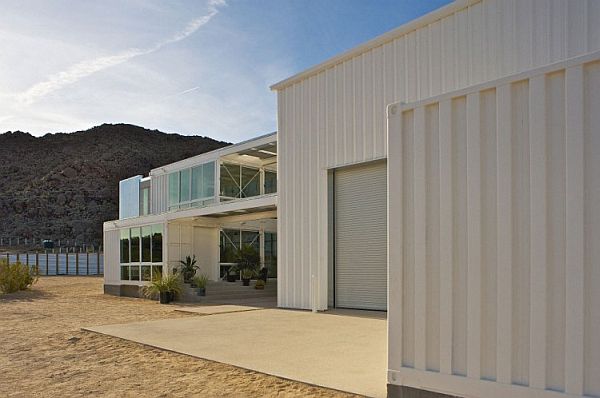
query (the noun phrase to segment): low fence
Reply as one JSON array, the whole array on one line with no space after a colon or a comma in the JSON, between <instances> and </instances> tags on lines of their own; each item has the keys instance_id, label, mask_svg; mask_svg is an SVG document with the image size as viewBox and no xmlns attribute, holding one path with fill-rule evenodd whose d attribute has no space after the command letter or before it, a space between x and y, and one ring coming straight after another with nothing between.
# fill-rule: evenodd
<instances>
[{"instance_id":1,"label":"low fence","mask_svg":"<svg viewBox=\"0 0 600 398\"><path fill-rule=\"evenodd\" d=\"M102 252L53 253L47 252L8 253L0 255L0 259L6 259L10 264L20 262L36 268L40 275L103 275L104 267L104 257Z\"/></svg>"}]
</instances>

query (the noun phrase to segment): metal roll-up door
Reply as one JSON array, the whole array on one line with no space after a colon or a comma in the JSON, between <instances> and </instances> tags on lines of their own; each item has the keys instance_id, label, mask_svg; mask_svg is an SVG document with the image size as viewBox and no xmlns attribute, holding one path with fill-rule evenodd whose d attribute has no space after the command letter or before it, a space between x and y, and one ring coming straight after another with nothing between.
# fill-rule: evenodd
<instances>
[{"instance_id":1,"label":"metal roll-up door","mask_svg":"<svg viewBox=\"0 0 600 398\"><path fill-rule=\"evenodd\" d=\"M387 310L387 195L386 162L377 162L369 164L338 169L334 172L335 256L335 307L377 310Z\"/></svg>"}]
</instances>

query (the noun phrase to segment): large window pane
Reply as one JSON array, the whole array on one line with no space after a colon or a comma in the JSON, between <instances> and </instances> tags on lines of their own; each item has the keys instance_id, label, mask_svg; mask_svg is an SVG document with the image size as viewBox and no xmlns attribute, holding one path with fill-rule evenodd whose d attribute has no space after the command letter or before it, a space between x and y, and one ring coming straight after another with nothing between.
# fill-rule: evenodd
<instances>
[{"instance_id":1,"label":"large window pane","mask_svg":"<svg viewBox=\"0 0 600 398\"><path fill-rule=\"evenodd\" d=\"M220 257L220 263L235 263L236 252L239 247L240 241L240 230L221 230Z\"/></svg>"},{"instance_id":2,"label":"large window pane","mask_svg":"<svg viewBox=\"0 0 600 398\"><path fill-rule=\"evenodd\" d=\"M162 224L157 224L152 226L152 252L151 258L152 256L152 262L163 262L163 257L162 253L163 251L162 244L163 226Z\"/></svg>"},{"instance_id":3,"label":"large window pane","mask_svg":"<svg viewBox=\"0 0 600 398\"><path fill-rule=\"evenodd\" d=\"M136 266L131 266L130 269L130 280L135 281L139 281L140 279L140 266L138 265Z\"/></svg>"},{"instance_id":4,"label":"large window pane","mask_svg":"<svg viewBox=\"0 0 600 398\"><path fill-rule=\"evenodd\" d=\"M277 192L277 173L272 171L265 171L264 176L264 193L267 194L273 193Z\"/></svg>"},{"instance_id":5,"label":"large window pane","mask_svg":"<svg viewBox=\"0 0 600 398\"><path fill-rule=\"evenodd\" d=\"M235 198L240 197L240 169L239 165L227 164L225 163L221 165L220 174L220 195L223 196Z\"/></svg>"},{"instance_id":6,"label":"large window pane","mask_svg":"<svg viewBox=\"0 0 600 398\"><path fill-rule=\"evenodd\" d=\"M191 199L193 200L198 199L203 197L203 191L202 193L203 183L203 166L197 166L191 169Z\"/></svg>"},{"instance_id":7,"label":"large window pane","mask_svg":"<svg viewBox=\"0 0 600 398\"><path fill-rule=\"evenodd\" d=\"M159 266L153 265L151 270L152 274L151 277L153 280L159 277L159 275L162 276L162 266Z\"/></svg>"},{"instance_id":8,"label":"large window pane","mask_svg":"<svg viewBox=\"0 0 600 398\"><path fill-rule=\"evenodd\" d=\"M121 236L120 241L120 263L128 263L130 262L130 258L129 235L129 229L123 229L120 233Z\"/></svg>"},{"instance_id":9,"label":"large window pane","mask_svg":"<svg viewBox=\"0 0 600 398\"><path fill-rule=\"evenodd\" d=\"M179 197L180 202L186 202L190 200L190 169L180 170L180 199Z\"/></svg>"},{"instance_id":10,"label":"large window pane","mask_svg":"<svg viewBox=\"0 0 600 398\"><path fill-rule=\"evenodd\" d=\"M140 215L147 215L149 214L150 188L143 188L141 192L141 202Z\"/></svg>"},{"instance_id":11,"label":"large window pane","mask_svg":"<svg viewBox=\"0 0 600 398\"><path fill-rule=\"evenodd\" d=\"M144 281L150 281L151 279L151 268L152 267L143 265L142 267L141 265L141 280Z\"/></svg>"},{"instance_id":12,"label":"large window pane","mask_svg":"<svg viewBox=\"0 0 600 398\"><path fill-rule=\"evenodd\" d=\"M180 192L179 183L179 172L169 174L169 207L177 205L179 202L179 190Z\"/></svg>"},{"instance_id":13,"label":"large window pane","mask_svg":"<svg viewBox=\"0 0 600 398\"><path fill-rule=\"evenodd\" d=\"M131 231L131 261L132 263L139 262L140 260L140 228L132 228Z\"/></svg>"},{"instance_id":14,"label":"large window pane","mask_svg":"<svg viewBox=\"0 0 600 398\"><path fill-rule=\"evenodd\" d=\"M130 269L129 266L121 266L121 275L120 279L123 280L128 280L130 279L130 275L129 273Z\"/></svg>"},{"instance_id":15,"label":"large window pane","mask_svg":"<svg viewBox=\"0 0 600 398\"><path fill-rule=\"evenodd\" d=\"M242 189L242 193L241 197L250 197L260 195L260 173L259 169L257 169L246 167L242 167L241 184Z\"/></svg>"},{"instance_id":16,"label":"large window pane","mask_svg":"<svg viewBox=\"0 0 600 398\"><path fill-rule=\"evenodd\" d=\"M248 245L252 246L258 253L260 251L260 247L259 232L255 231L242 231L242 245Z\"/></svg>"},{"instance_id":17,"label":"large window pane","mask_svg":"<svg viewBox=\"0 0 600 398\"><path fill-rule=\"evenodd\" d=\"M265 266L269 269L268 276L271 277L277 277L277 237L276 233L264 232L264 258Z\"/></svg>"},{"instance_id":18,"label":"large window pane","mask_svg":"<svg viewBox=\"0 0 600 398\"><path fill-rule=\"evenodd\" d=\"M146 227L142 227L142 262L151 262L151 226L144 226Z\"/></svg>"},{"instance_id":19,"label":"large window pane","mask_svg":"<svg viewBox=\"0 0 600 398\"><path fill-rule=\"evenodd\" d=\"M202 197L205 198L214 197L215 193L214 194L215 173L214 162L210 162L203 165L202 191Z\"/></svg>"}]
</instances>

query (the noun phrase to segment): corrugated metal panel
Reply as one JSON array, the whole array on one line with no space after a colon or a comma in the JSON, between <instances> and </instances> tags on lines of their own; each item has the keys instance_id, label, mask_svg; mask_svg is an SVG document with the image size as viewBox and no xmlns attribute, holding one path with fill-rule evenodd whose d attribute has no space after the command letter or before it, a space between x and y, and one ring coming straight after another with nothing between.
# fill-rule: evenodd
<instances>
[{"instance_id":1,"label":"corrugated metal panel","mask_svg":"<svg viewBox=\"0 0 600 398\"><path fill-rule=\"evenodd\" d=\"M385 162L339 169L334 172L335 190L335 307L377 310L387 310L387 187Z\"/></svg>"},{"instance_id":2,"label":"corrugated metal panel","mask_svg":"<svg viewBox=\"0 0 600 398\"><path fill-rule=\"evenodd\" d=\"M166 212L168 208L168 175L159 175L157 176L151 176L151 214L160 214Z\"/></svg>"},{"instance_id":3,"label":"corrugated metal panel","mask_svg":"<svg viewBox=\"0 0 600 398\"><path fill-rule=\"evenodd\" d=\"M318 309L325 309L327 305L327 289L326 189L327 169L384 158L388 155L385 127L385 105L397 101L411 102L554 62L580 54L600 49L600 2L591 0L566 1L562 0L483 0L362 53L278 91L278 124L280 157L278 165L281 178L279 193L280 247L279 306L311 309L311 298L316 297ZM315 276L317 282L311 282L311 276Z\"/></svg>"},{"instance_id":4,"label":"corrugated metal panel","mask_svg":"<svg viewBox=\"0 0 600 398\"><path fill-rule=\"evenodd\" d=\"M389 369L402 384L446 393L481 397L530 396L557 397L557 391L569 396L600 396L600 269L598 265L600 251L600 52L570 61L408 105L392 104L389 121L389 311ZM499 382L494 388L484 379Z\"/></svg>"},{"instance_id":5,"label":"corrugated metal panel","mask_svg":"<svg viewBox=\"0 0 600 398\"><path fill-rule=\"evenodd\" d=\"M103 238L104 260L104 283L110 285L120 284L120 241L119 243L120 235L119 230L109 230L104 232Z\"/></svg>"}]
</instances>

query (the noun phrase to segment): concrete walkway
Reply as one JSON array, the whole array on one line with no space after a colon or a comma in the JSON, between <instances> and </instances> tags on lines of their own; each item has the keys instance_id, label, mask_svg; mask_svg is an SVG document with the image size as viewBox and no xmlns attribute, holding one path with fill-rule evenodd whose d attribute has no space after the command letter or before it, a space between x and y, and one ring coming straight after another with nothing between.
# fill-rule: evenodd
<instances>
[{"instance_id":1,"label":"concrete walkway","mask_svg":"<svg viewBox=\"0 0 600 398\"><path fill-rule=\"evenodd\" d=\"M386 320L371 317L328 314L276 309L262 309L249 311L216 314L209 316L141 322L85 328L89 330L176 352L229 364L285 378L373 397L386 397Z\"/></svg>"}]
</instances>

